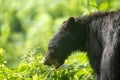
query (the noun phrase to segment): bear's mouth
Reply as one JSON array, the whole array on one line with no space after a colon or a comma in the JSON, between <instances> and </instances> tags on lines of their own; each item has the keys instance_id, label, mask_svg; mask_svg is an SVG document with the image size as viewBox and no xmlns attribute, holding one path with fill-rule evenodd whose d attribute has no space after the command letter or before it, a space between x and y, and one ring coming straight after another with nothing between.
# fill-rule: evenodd
<instances>
[{"instance_id":1,"label":"bear's mouth","mask_svg":"<svg viewBox=\"0 0 120 80\"><path fill-rule=\"evenodd\" d=\"M47 60L44 61L44 64L49 66L54 65L55 69L59 68L62 64L63 63L61 63L56 59L55 59L51 61Z\"/></svg>"},{"instance_id":2,"label":"bear's mouth","mask_svg":"<svg viewBox=\"0 0 120 80\"><path fill-rule=\"evenodd\" d=\"M52 65L54 65L56 69L60 67L62 65L57 62Z\"/></svg>"}]
</instances>

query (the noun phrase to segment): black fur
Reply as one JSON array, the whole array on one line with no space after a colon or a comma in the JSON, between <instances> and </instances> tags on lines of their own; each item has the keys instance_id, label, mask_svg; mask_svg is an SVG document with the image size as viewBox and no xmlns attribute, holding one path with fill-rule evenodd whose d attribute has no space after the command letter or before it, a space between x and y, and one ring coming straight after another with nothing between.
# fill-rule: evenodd
<instances>
[{"instance_id":1,"label":"black fur","mask_svg":"<svg viewBox=\"0 0 120 80\"><path fill-rule=\"evenodd\" d=\"M54 36L51 40L49 46L48 51L45 58L45 64L53 64L55 63L51 61L55 59L57 60L56 62L60 64L58 67L63 64L65 59L69 56L72 51L80 50L83 51L87 52L87 53L91 67L93 68L97 80L120 80L120 11L115 11L117 12L102 12L94 13L88 16L79 17L79 18L70 17L67 21L63 22L63 23L59 30ZM52 59L50 59L51 57L49 56L52 56Z\"/></svg>"}]
</instances>

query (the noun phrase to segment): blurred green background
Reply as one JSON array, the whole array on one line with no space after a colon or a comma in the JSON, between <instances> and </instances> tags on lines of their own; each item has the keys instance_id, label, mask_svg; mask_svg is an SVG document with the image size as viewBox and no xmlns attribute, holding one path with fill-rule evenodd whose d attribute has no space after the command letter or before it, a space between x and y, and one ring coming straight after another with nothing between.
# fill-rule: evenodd
<instances>
[{"instance_id":1,"label":"blurred green background","mask_svg":"<svg viewBox=\"0 0 120 80\"><path fill-rule=\"evenodd\" d=\"M118 0L0 0L0 49L1 53L4 52L3 57L4 55L4 61L6 61L6 63L5 65L10 68L17 68L21 61L21 58L23 55L30 54L30 51L34 49L39 53L40 53L43 57L45 53L50 39L53 35L58 29L64 20L66 20L71 16L77 17L89 14L92 12L101 11L105 11L118 10L120 6L120 1Z\"/></svg>"}]
</instances>

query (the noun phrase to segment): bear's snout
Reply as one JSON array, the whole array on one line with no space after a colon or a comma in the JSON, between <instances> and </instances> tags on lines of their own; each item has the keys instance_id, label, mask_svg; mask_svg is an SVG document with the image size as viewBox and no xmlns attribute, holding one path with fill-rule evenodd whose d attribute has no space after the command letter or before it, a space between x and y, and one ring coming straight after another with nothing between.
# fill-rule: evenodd
<instances>
[{"instance_id":1,"label":"bear's snout","mask_svg":"<svg viewBox=\"0 0 120 80\"><path fill-rule=\"evenodd\" d=\"M46 65L51 66L51 65L47 59L44 60L44 65Z\"/></svg>"}]
</instances>

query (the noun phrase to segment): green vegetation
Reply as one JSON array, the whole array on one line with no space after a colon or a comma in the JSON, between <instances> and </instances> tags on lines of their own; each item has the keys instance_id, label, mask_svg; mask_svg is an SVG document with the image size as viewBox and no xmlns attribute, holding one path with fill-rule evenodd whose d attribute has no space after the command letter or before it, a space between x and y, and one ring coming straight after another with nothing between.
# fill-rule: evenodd
<instances>
[{"instance_id":1,"label":"green vegetation","mask_svg":"<svg viewBox=\"0 0 120 80\"><path fill-rule=\"evenodd\" d=\"M119 0L0 0L0 79L3 80L92 80L94 79L94 75L92 70L87 59L86 54L83 54L83 52L74 52L75 54L69 57L66 61L64 65L59 68L59 69L55 70L53 66L50 67L43 65L44 56L47 49L48 43L50 39L60 26L64 20L71 16L77 17L85 15L91 13L91 12L109 10L115 10L119 9L119 4L120 4Z\"/></svg>"},{"instance_id":2,"label":"green vegetation","mask_svg":"<svg viewBox=\"0 0 120 80\"><path fill-rule=\"evenodd\" d=\"M87 63L87 59L85 55L82 54L84 53L78 54L80 53L76 53L76 55L72 55L68 60L66 60L65 64L58 69L56 70L52 65L51 67L45 66L41 63L43 63L43 56L39 53L38 53L34 50L31 51L30 54L26 55L25 54L22 58L22 60L18 66L18 68L17 69L13 69L13 70L5 66L6 63L7 62L2 60L3 56L1 55L5 52L4 51L2 48L0 51L2 64L0 66L0 70L1 68L0 73L1 73L0 76L1 79L10 80L32 80L30 79L37 80L78 80L82 79L91 80L94 78L93 73L90 67L88 61ZM80 58L81 56L81 60Z\"/></svg>"}]
</instances>

